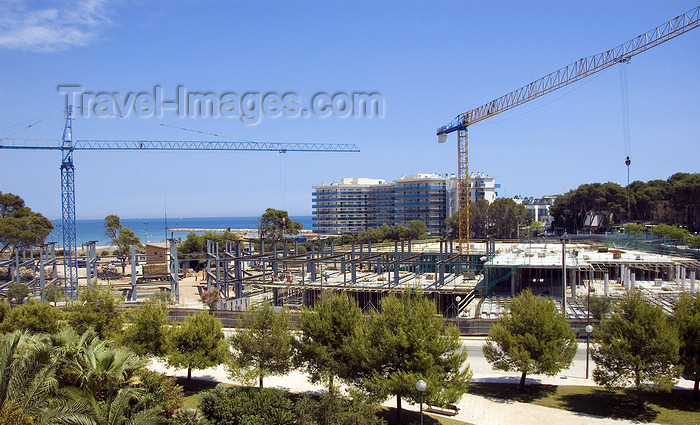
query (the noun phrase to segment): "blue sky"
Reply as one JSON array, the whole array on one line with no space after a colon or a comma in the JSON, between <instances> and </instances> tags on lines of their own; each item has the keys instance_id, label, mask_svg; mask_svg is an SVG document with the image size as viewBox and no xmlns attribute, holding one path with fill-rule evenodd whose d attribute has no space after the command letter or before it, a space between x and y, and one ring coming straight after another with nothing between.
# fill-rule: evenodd
<instances>
[{"instance_id":1,"label":"blue sky","mask_svg":"<svg viewBox=\"0 0 700 425\"><path fill-rule=\"evenodd\" d=\"M600 53L697 6L695 1L551 1L377 2L111 1L0 1L0 138L13 133L34 119L61 110L66 98L56 90L59 85L77 85L90 92L130 93L151 92L158 85L170 99L179 85L190 91L221 93L295 93L305 106L316 93L377 92L384 99L383 117L263 117L255 126L230 117L182 117L173 112L160 117L131 118L80 117L73 122L75 139L155 139L172 140L217 139L156 124L160 123L248 140L265 141L355 143L362 153L142 152L79 151L75 153L77 218L100 218L112 213L128 218L162 216L166 204L169 217L229 216L257 216L267 207L286 208L293 215L311 215L311 186L352 176L392 179L416 172L456 172L456 138L438 146L434 131L460 113L479 106L582 57ZM470 128L470 170L497 176L502 196L538 196L560 193L584 183L611 181L626 184L619 69L615 67ZM664 179L675 172L698 172L700 121L697 114L700 101L700 30L694 30L635 57L628 66L632 180ZM0 191L20 194L30 207L53 219L60 216L59 152L0 150ZM59 140L64 122L60 113L13 137Z\"/></svg>"}]
</instances>

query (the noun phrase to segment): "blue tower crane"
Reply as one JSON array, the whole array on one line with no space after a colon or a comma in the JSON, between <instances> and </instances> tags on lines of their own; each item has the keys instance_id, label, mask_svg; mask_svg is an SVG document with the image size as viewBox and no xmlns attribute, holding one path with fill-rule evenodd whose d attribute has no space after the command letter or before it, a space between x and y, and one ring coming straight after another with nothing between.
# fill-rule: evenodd
<instances>
[{"instance_id":1,"label":"blue tower crane","mask_svg":"<svg viewBox=\"0 0 700 425\"><path fill-rule=\"evenodd\" d=\"M26 139L0 139L0 149L21 149L60 150L62 158L61 167L62 226L64 251L64 285L66 295L75 298L78 285L75 189L73 154L75 150L174 150L191 151L195 150L216 151L264 151L284 153L289 152L360 152L355 144L313 143L262 142L244 141L237 142L223 141L177 141L155 140L73 140L72 129L72 120L73 106L68 106L66 110L66 119L62 138L59 143L44 140Z\"/></svg>"}]
</instances>

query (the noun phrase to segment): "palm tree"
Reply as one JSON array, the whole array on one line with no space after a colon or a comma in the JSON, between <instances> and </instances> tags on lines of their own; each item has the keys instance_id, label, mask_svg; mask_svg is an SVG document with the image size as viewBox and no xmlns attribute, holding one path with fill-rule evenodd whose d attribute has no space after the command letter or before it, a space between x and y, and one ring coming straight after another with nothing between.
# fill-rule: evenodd
<instances>
[{"instance_id":1,"label":"palm tree","mask_svg":"<svg viewBox=\"0 0 700 425\"><path fill-rule=\"evenodd\" d=\"M159 413L159 409L150 409L137 413L133 413L133 407L143 395L143 391L132 386L138 382L138 372L146 363L128 349L119 347L110 347L108 342L99 339L98 335L92 330L79 334L70 328L49 337L49 342L55 355L61 363L62 374L60 381L69 387L64 390L78 410L85 413L85 418L78 425L145 425L158 423L155 416Z\"/></svg>"},{"instance_id":2,"label":"palm tree","mask_svg":"<svg viewBox=\"0 0 700 425\"><path fill-rule=\"evenodd\" d=\"M79 423L84 417L79 407L69 405L58 389L58 383L55 377L56 360L51 356L51 349L39 338L20 331L4 336L0 339L0 425L28 425L72 423Z\"/></svg>"},{"instance_id":3,"label":"palm tree","mask_svg":"<svg viewBox=\"0 0 700 425\"><path fill-rule=\"evenodd\" d=\"M137 401L141 396L143 392L131 385L138 383L137 372L145 366L145 362L129 350L121 347L111 347L103 342L89 344L75 357L66 363L66 371L76 383L76 387L73 391L73 397L77 396L89 404L91 413L97 424L114 425L129 423L130 419L139 419L139 423L149 423L143 421L158 413L157 409L143 412L130 418L131 414L131 401Z\"/></svg>"}]
</instances>

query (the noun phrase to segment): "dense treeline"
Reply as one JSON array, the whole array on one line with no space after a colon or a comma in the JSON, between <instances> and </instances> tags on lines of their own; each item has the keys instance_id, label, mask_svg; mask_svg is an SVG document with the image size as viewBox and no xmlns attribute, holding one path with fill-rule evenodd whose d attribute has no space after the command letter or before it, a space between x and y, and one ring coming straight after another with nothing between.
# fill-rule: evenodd
<instances>
[{"instance_id":1,"label":"dense treeline","mask_svg":"<svg viewBox=\"0 0 700 425\"><path fill-rule=\"evenodd\" d=\"M472 237L483 238L490 236L501 239L517 238L525 236L526 230L532 219L525 206L517 203L513 200L508 198L499 198L490 203L483 198L470 206L470 228ZM458 238L458 212L446 220L446 236L450 238Z\"/></svg>"},{"instance_id":2,"label":"dense treeline","mask_svg":"<svg viewBox=\"0 0 700 425\"><path fill-rule=\"evenodd\" d=\"M599 183L585 184L558 197L550 210L556 228L564 229L569 232L575 232L584 228L586 217L595 214L602 214L602 222L598 228L599 231L611 231L615 226L627 221L657 224L664 223L687 228L691 232L698 232L700 228L700 173L677 173L665 180L652 180L648 182L636 181L629 184L630 209L628 213L627 202L627 189L615 183Z\"/></svg>"}]
</instances>

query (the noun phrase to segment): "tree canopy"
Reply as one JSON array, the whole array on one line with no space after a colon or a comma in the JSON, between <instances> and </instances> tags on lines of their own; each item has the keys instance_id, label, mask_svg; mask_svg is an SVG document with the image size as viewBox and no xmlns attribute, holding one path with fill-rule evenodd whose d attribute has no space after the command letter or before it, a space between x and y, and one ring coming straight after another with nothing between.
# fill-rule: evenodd
<instances>
[{"instance_id":1,"label":"tree canopy","mask_svg":"<svg viewBox=\"0 0 700 425\"><path fill-rule=\"evenodd\" d=\"M700 378L700 298L691 296L687 293L683 293L677 302L674 314L674 323L678 330L680 341L680 363L683 367L683 375L694 382L693 400L699 400Z\"/></svg>"},{"instance_id":2,"label":"tree canopy","mask_svg":"<svg viewBox=\"0 0 700 425\"><path fill-rule=\"evenodd\" d=\"M260 218L259 222L260 226L260 237L264 238L273 242L278 242L284 240L285 235L293 235L298 233L304 226L299 222L293 221L289 216L287 211L272 209L274 208L267 208Z\"/></svg>"},{"instance_id":3,"label":"tree canopy","mask_svg":"<svg viewBox=\"0 0 700 425\"><path fill-rule=\"evenodd\" d=\"M526 374L531 373L540 373L551 376L568 367L572 362L577 349L576 336L564 317L558 312L553 300L533 295L527 288L516 298L512 300L500 322L491 326L483 351L486 359L497 370L521 372L520 389L524 390Z\"/></svg>"},{"instance_id":4,"label":"tree canopy","mask_svg":"<svg viewBox=\"0 0 700 425\"><path fill-rule=\"evenodd\" d=\"M23 331L31 333L55 333L59 331L63 314L62 310L56 308L45 302L33 302L31 301L15 307L7 314L0 327L4 332Z\"/></svg>"},{"instance_id":5,"label":"tree canopy","mask_svg":"<svg viewBox=\"0 0 700 425\"><path fill-rule=\"evenodd\" d=\"M131 322L120 334L120 338L121 343L139 355L161 357L165 356L167 352L166 339L168 326L167 322L168 308L166 303L150 298L131 311Z\"/></svg>"},{"instance_id":6,"label":"tree canopy","mask_svg":"<svg viewBox=\"0 0 700 425\"><path fill-rule=\"evenodd\" d=\"M234 376L239 376L248 382L258 380L261 389L263 386L263 380L266 376L284 374L292 368L292 349L293 337L289 329L289 312L284 309L277 313L271 304L265 303L258 307L247 311L243 318L242 325L229 339L234 355L230 364L230 370Z\"/></svg>"},{"instance_id":7,"label":"tree canopy","mask_svg":"<svg viewBox=\"0 0 700 425\"><path fill-rule=\"evenodd\" d=\"M191 379L191 369L202 369L223 363L229 356L228 346L223 337L221 322L213 316L205 312L199 312L186 318L184 322L172 328L166 338L168 348L167 361L173 367L183 367L188 369L188 380Z\"/></svg>"},{"instance_id":8,"label":"tree canopy","mask_svg":"<svg viewBox=\"0 0 700 425\"><path fill-rule=\"evenodd\" d=\"M693 232L700 232L700 173L676 173L666 180L634 181L629 186L630 207L629 220L642 222L665 223L676 226L682 226ZM600 213L604 217L600 231L609 231L615 225L628 220L627 200L627 190L616 183L592 183L583 185L558 197L550 209L550 213L554 218L554 226L573 232L584 227L584 220L589 213Z\"/></svg>"},{"instance_id":9,"label":"tree canopy","mask_svg":"<svg viewBox=\"0 0 700 425\"><path fill-rule=\"evenodd\" d=\"M358 361L353 352L353 347L364 323L362 312L356 302L344 293L329 292L322 293L320 300L312 307L303 309L299 315L299 324L300 334L297 341L297 363L305 368L310 377L312 382L322 381L328 384L329 390L333 392L333 383L334 377L338 377L349 383L358 377Z\"/></svg>"},{"instance_id":10,"label":"tree canopy","mask_svg":"<svg viewBox=\"0 0 700 425\"><path fill-rule=\"evenodd\" d=\"M409 226L399 225L388 226L385 222L382 226L369 228L362 231L355 239L361 242L369 242L396 241L415 240L427 237L427 227L423 221L418 220L414 220L409 223Z\"/></svg>"},{"instance_id":11,"label":"tree canopy","mask_svg":"<svg viewBox=\"0 0 700 425\"><path fill-rule=\"evenodd\" d=\"M626 218L627 203L625 190L616 183L598 183L584 184L575 189L557 197L554 203L550 208L550 213L554 218L554 226L573 232L584 228L586 218L596 214L601 214L603 219L598 229L602 231L611 231L614 225L619 223Z\"/></svg>"},{"instance_id":12,"label":"tree canopy","mask_svg":"<svg viewBox=\"0 0 700 425\"><path fill-rule=\"evenodd\" d=\"M127 227L122 227L119 216L111 214L105 217L105 221L103 225L105 229L105 234L112 237L111 243L116 245L115 255L122 260L122 274L124 271L126 259L131 255L131 246L135 245L138 250L143 249L140 239L133 230Z\"/></svg>"},{"instance_id":13,"label":"tree canopy","mask_svg":"<svg viewBox=\"0 0 700 425\"><path fill-rule=\"evenodd\" d=\"M615 305L612 314L602 319L599 326L593 332L594 347L591 355L596 364L593 377L596 383L610 387L624 387L632 384L636 389L638 406L643 408L642 387L654 390L670 390L678 379L680 371L677 366L680 346L677 329L672 324L660 306L649 304L639 291L630 291L622 300Z\"/></svg>"},{"instance_id":14,"label":"tree canopy","mask_svg":"<svg viewBox=\"0 0 700 425\"><path fill-rule=\"evenodd\" d=\"M124 315L122 311L122 299L112 291L110 287L93 284L87 287L80 288L77 299L67 306L67 316L68 322L78 333L82 333L91 328L95 330L100 338L107 339L121 332L124 322Z\"/></svg>"},{"instance_id":15,"label":"tree canopy","mask_svg":"<svg viewBox=\"0 0 700 425\"><path fill-rule=\"evenodd\" d=\"M470 232L472 236L481 238L489 236L493 236L497 238L517 238L526 234L530 230L525 228L530 224L532 219L526 208L522 203L518 204L514 200L507 198L499 198L490 203L486 199L481 199L470 207ZM459 218L459 214L463 214L463 212L457 212L446 220L446 236L454 238L458 237Z\"/></svg>"},{"instance_id":16,"label":"tree canopy","mask_svg":"<svg viewBox=\"0 0 700 425\"><path fill-rule=\"evenodd\" d=\"M39 213L32 211L29 207L25 206L24 200L20 197L11 193L4 194L0 191L0 252L9 245L20 247L27 247L31 245L37 246L42 244L53 228L51 221Z\"/></svg>"},{"instance_id":17,"label":"tree canopy","mask_svg":"<svg viewBox=\"0 0 700 425\"><path fill-rule=\"evenodd\" d=\"M455 326L444 327L443 321L437 316L434 302L425 297L420 293L406 291L398 296L388 295L381 300L381 313L372 313L366 326L362 328L364 335L353 344L358 357L364 357L364 366L361 371L365 375L362 385L379 400L389 395L397 395L397 412L400 423L402 397L418 402L418 393L415 388L416 382L421 379L427 383L426 400L433 405L444 405L456 403L467 390L471 377L471 371L466 363L467 355L459 341L459 332Z\"/></svg>"}]
</instances>

